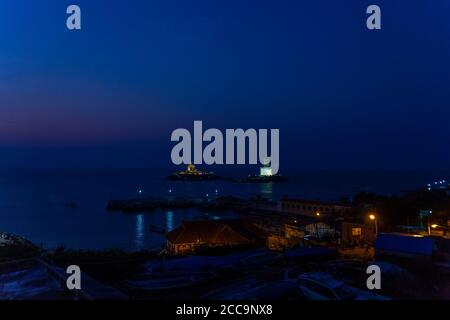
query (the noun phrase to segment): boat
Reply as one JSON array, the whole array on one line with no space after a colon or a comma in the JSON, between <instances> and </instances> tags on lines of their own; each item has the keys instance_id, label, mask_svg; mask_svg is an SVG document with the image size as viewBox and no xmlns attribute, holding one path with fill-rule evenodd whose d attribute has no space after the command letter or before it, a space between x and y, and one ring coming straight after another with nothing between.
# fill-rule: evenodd
<instances>
[{"instance_id":1,"label":"boat","mask_svg":"<svg viewBox=\"0 0 450 320\"><path fill-rule=\"evenodd\" d=\"M169 175L166 179L174 181L207 181L218 180L222 178L212 172L206 172L198 170L193 164L189 164L186 171L180 171L176 173Z\"/></svg>"},{"instance_id":2,"label":"boat","mask_svg":"<svg viewBox=\"0 0 450 320\"><path fill-rule=\"evenodd\" d=\"M66 269L52 265L39 258L30 258L0 263L0 300L103 300L124 300L129 297L115 288L96 281L88 275L84 274L81 279L81 285L82 289L73 291L67 288L67 274Z\"/></svg>"},{"instance_id":3,"label":"boat","mask_svg":"<svg viewBox=\"0 0 450 320\"><path fill-rule=\"evenodd\" d=\"M46 267L38 263L37 260L32 259L28 260L23 260L16 262L9 262L0 264L0 300L16 300L21 299L30 300L63 299L65 295L65 290L57 278L53 277Z\"/></svg>"},{"instance_id":4,"label":"boat","mask_svg":"<svg viewBox=\"0 0 450 320\"><path fill-rule=\"evenodd\" d=\"M305 300L306 298L299 289L295 281L285 280L278 280L267 285L267 286L263 287L256 291L254 295L254 299L259 300L267 301L274 300Z\"/></svg>"},{"instance_id":5,"label":"boat","mask_svg":"<svg viewBox=\"0 0 450 320\"><path fill-rule=\"evenodd\" d=\"M263 248L259 249L247 250L223 256L205 256L199 255L179 257L165 260L157 259L148 261L144 267L149 272L156 272L159 270L163 270L167 272L173 272L190 271L190 272L218 270L223 269L227 269L235 267L240 267L259 265L270 262L280 258L282 254L276 253Z\"/></svg>"},{"instance_id":6,"label":"boat","mask_svg":"<svg viewBox=\"0 0 450 320\"><path fill-rule=\"evenodd\" d=\"M302 293L297 285L295 280L281 280L269 282L257 279L246 279L234 283L230 285L218 288L206 294L203 298L210 300L303 300L307 298L301 294Z\"/></svg>"},{"instance_id":7,"label":"boat","mask_svg":"<svg viewBox=\"0 0 450 320\"><path fill-rule=\"evenodd\" d=\"M305 297L310 300L390 300L390 298L351 286L345 283L345 282L334 277L330 273L324 272L308 272L310 273L305 273L299 276L297 284Z\"/></svg>"},{"instance_id":8,"label":"boat","mask_svg":"<svg viewBox=\"0 0 450 320\"><path fill-rule=\"evenodd\" d=\"M137 276L131 280L127 281L128 286L133 289L141 290L146 291L153 291L168 290L188 287L193 286L210 280L215 276L211 273L205 272L171 272L153 273L144 273Z\"/></svg>"},{"instance_id":9,"label":"boat","mask_svg":"<svg viewBox=\"0 0 450 320\"><path fill-rule=\"evenodd\" d=\"M249 299L253 297L256 291L267 286L267 282L263 280L250 278L250 279L239 280L232 283L215 289L205 294L202 298L208 300L238 300Z\"/></svg>"}]
</instances>

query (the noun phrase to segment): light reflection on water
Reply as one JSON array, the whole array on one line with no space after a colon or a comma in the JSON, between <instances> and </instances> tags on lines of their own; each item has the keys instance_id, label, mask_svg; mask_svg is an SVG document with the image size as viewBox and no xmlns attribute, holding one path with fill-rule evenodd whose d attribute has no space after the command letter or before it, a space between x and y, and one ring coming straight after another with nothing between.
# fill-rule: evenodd
<instances>
[{"instance_id":1,"label":"light reflection on water","mask_svg":"<svg viewBox=\"0 0 450 320\"><path fill-rule=\"evenodd\" d=\"M174 213L173 211L169 211L167 212L166 213L166 231L169 232L173 230L174 228L174 220L173 222L174 217Z\"/></svg>"},{"instance_id":2,"label":"light reflection on water","mask_svg":"<svg viewBox=\"0 0 450 320\"><path fill-rule=\"evenodd\" d=\"M273 187L273 183L261 183L260 186L260 193L267 197L271 200L274 200L272 199Z\"/></svg>"},{"instance_id":3,"label":"light reflection on water","mask_svg":"<svg viewBox=\"0 0 450 320\"><path fill-rule=\"evenodd\" d=\"M143 213L138 215L136 215L136 219L135 236L135 242L136 246L138 249L142 249L144 245L145 229L145 222Z\"/></svg>"}]
</instances>

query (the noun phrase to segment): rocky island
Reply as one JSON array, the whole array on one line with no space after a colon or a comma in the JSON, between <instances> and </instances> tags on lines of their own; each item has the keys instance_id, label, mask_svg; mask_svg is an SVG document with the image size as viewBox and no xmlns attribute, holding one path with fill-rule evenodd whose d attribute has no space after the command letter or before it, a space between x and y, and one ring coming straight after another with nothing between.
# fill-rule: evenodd
<instances>
[{"instance_id":1,"label":"rocky island","mask_svg":"<svg viewBox=\"0 0 450 320\"><path fill-rule=\"evenodd\" d=\"M174 181L207 181L218 180L222 178L218 176L212 172L206 172L198 170L193 164L189 164L186 171L181 171L173 174L167 177L166 178L166 179Z\"/></svg>"}]
</instances>

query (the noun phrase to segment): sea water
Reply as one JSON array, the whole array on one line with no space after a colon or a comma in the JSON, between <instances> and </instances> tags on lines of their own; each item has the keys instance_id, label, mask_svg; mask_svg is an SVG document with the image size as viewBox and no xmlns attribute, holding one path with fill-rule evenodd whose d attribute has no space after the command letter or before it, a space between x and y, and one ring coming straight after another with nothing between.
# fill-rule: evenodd
<instances>
[{"instance_id":1,"label":"sea water","mask_svg":"<svg viewBox=\"0 0 450 320\"><path fill-rule=\"evenodd\" d=\"M81 249L119 248L129 250L135 250L159 248L165 244L164 234L151 232L150 225L169 231L179 226L183 220L204 219L219 219L233 216L233 213L219 214L215 212L205 212L194 209L158 210L148 213L127 214L119 212L109 212L105 209L108 201L112 199L125 199L152 196L184 196L209 197L230 195L247 198L256 194L276 201L284 196L318 200L337 200L343 196L350 198L359 191L370 191L385 194L401 193L407 190L425 187L429 181L450 177L444 173L422 172L397 172L393 171L366 172L322 171L284 173L292 181L284 183L258 184L245 184L222 181L200 182L172 182L164 179L165 173L171 173L163 170L85 170L33 171L29 170L18 172L0 172L0 231L15 233L47 248L63 245L70 248ZM75 203L77 208L70 207L68 203Z\"/></svg>"}]
</instances>

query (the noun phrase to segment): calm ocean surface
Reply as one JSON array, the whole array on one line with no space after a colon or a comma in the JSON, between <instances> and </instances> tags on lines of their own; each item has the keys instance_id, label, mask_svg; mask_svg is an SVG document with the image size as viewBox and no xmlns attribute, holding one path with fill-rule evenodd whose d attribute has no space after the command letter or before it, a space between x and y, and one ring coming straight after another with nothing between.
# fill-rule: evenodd
<instances>
[{"instance_id":1,"label":"calm ocean surface","mask_svg":"<svg viewBox=\"0 0 450 320\"><path fill-rule=\"evenodd\" d=\"M433 180L450 178L450 174L443 172L352 172L316 171L285 174L292 180L286 183L270 184L238 184L226 182L170 182L163 178L169 172L161 171L76 170L78 171L40 171L6 172L0 173L0 231L14 233L25 237L48 248L63 245L67 247L85 249L117 248L136 250L161 247L165 241L163 236L149 231L149 224L168 230L178 227L183 220L205 218L216 219L215 213L210 214L191 209L170 211L159 210L152 213L140 214L125 214L117 212L107 212L105 208L109 199L138 198L138 189L142 190L142 196L166 196L171 188L173 195L188 196L201 196L214 194L216 189L219 195L231 195L246 197L258 194L276 200L285 195L307 199L336 200L343 196L351 197L360 190L391 194L422 187ZM78 206L77 210L65 206L70 202L75 202Z\"/></svg>"}]
</instances>

